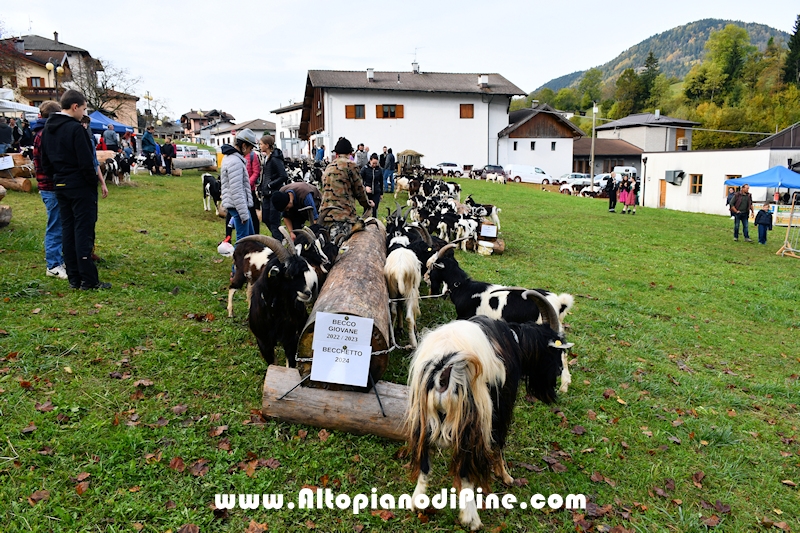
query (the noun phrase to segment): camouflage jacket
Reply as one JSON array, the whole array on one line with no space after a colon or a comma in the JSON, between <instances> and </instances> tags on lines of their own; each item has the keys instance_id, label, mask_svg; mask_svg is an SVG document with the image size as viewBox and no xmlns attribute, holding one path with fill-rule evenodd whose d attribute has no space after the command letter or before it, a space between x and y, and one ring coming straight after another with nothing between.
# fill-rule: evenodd
<instances>
[{"instance_id":1,"label":"camouflage jacket","mask_svg":"<svg viewBox=\"0 0 800 533\"><path fill-rule=\"evenodd\" d=\"M358 219L356 208L356 201L366 208L370 206L361 177L355 164L346 158L340 156L327 166L322 177L322 199L319 214L321 223L332 222L346 222L355 223Z\"/></svg>"}]
</instances>

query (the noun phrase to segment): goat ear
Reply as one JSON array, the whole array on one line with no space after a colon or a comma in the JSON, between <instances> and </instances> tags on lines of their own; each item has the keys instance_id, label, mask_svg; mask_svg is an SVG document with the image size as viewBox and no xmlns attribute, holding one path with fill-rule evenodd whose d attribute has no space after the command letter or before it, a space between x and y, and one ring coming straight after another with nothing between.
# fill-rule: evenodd
<instances>
[{"instance_id":1,"label":"goat ear","mask_svg":"<svg viewBox=\"0 0 800 533\"><path fill-rule=\"evenodd\" d=\"M434 263L434 265L433 266L438 269L444 269L445 267L443 263Z\"/></svg>"}]
</instances>

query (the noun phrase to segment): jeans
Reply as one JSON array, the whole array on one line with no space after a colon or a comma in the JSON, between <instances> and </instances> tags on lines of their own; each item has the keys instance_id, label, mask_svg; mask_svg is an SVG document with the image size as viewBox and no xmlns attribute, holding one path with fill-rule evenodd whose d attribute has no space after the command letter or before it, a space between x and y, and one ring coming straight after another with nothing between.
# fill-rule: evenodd
<instances>
[{"instance_id":1,"label":"jeans","mask_svg":"<svg viewBox=\"0 0 800 533\"><path fill-rule=\"evenodd\" d=\"M55 191L47 191L41 190L40 195L47 211L47 220L44 239L44 248L47 268L52 269L64 263L62 252L62 231L60 211Z\"/></svg>"},{"instance_id":2,"label":"jeans","mask_svg":"<svg viewBox=\"0 0 800 533\"><path fill-rule=\"evenodd\" d=\"M394 170L384 169L384 191L387 193L394 193L395 187L393 176Z\"/></svg>"},{"instance_id":3,"label":"jeans","mask_svg":"<svg viewBox=\"0 0 800 533\"><path fill-rule=\"evenodd\" d=\"M56 191L60 212L62 228L62 248L69 284L73 287L96 287L99 282L97 270L92 255L95 239L95 229L98 213L98 194L96 188L75 188Z\"/></svg>"},{"instance_id":4,"label":"jeans","mask_svg":"<svg viewBox=\"0 0 800 533\"><path fill-rule=\"evenodd\" d=\"M758 231L758 242L761 244L766 244L767 240L767 233L768 229L767 225L757 225Z\"/></svg>"},{"instance_id":5,"label":"jeans","mask_svg":"<svg viewBox=\"0 0 800 533\"><path fill-rule=\"evenodd\" d=\"M734 238L738 240L740 221L743 227L743 234L745 239L749 239L749 234L748 227L749 221L747 212L740 212L735 214L734 229Z\"/></svg>"},{"instance_id":6,"label":"jeans","mask_svg":"<svg viewBox=\"0 0 800 533\"><path fill-rule=\"evenodd\" d=\"M254 234L254 231L252 221L248 218L247 222L242 221L236 209L232 208L228 208L228 211L234 224L234 228L236 233L236 239L237 241L243 238Z\"/></svg>"}]
</instances>

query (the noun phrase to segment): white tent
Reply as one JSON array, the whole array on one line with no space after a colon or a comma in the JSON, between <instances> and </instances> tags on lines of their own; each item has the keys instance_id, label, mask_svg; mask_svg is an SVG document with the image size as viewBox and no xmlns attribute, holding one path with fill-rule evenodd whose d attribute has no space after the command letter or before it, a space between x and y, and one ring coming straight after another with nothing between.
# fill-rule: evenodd
<instances>
[{"instance_id":1,"label":"white tent","mask_svg":"<svg viewBox=\"0 0 800 533\"><path fill-rule=\"evenodd\" d=\"M38 116L39 110L37 107L22 104L8 100L0 99L0 113L8 113L23 112L27 114L33 114L34 116Z\"/></svg>"}]
</instances>

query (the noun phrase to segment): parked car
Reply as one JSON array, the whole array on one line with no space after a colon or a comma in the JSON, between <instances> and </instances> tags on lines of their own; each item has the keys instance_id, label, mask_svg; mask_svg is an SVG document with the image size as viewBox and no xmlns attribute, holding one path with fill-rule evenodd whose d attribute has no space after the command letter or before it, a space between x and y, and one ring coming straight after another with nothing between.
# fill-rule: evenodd
<instances>
[{"instance_id":1,"label":"parked car","mask_svg":"<svg viewBox=\"0 0 800 533\"><path fill-rule=\"evenodd\" d=\"M567 183L569 179L572 180L580 178L589 178L589 174L583 173L571 172L573 173L568 173L564 174L559 177L558 182L561 184Z\"/></svg>"},{"instance_id":2,"label":"parked car","mask_svg":"<svg viewBox=\"0 0 800 533\"><path fill-rule=\"evenodd\" d=\"M211 154L209 150L205 149L197 149L197 157L199 158L214 159L214 155Z\"/></svg>"},{"instance_id":3,"label":"parked car","mask_svg":"<svg viewBox=\"0 0 800 533\"><path fill-rule=\"evenodd\" d=\"M565 183L560 186L559 192L563 194L573 195L577 195L582 189L590 184L590 179L587 175L586 177L574 178L568 178Z\"/></svg>"},{"instance_id":4,"label":"parked car","mask_svg":"<svg viewBox=\"0 0 800 533\"><path fill-rule=\"evenodd\" d=\"M194 158L198 157L198 149L194 146L185 145L177 144L176 147L176 158Z\"/></svg>"},{"instance_id":5,"label":"parked car","mask_svg":"<svg viewBox=\"0 0 800 533\"><path fill-rule=\"evenodd\" d=\"M460 177L464 174L464 170L461 166L454 163L444 162L434 166L439 170L442 175Z\"/></svg>"},{"instance_id":6,"label":"parked car","mask_svg":"<svg viewBox=\"0 0 800 533\"><path fill-rule=\"evenodd\" d=\"M552 177L539 167L524 165L512 164L507 167L506 171L508 178L518 183L526 183L549 184L554 182Z\"/></svg>"},{"instance_id":7,"label":"parked car","mask_svg":"<svg viewBox=\"0 0 800 533\"><path fill-rule=\"evenodd\" d=\"M499 165L485 165L484 167L478 170L472 170L473 176L479 179L485 179L486 174L490 173L501 174L507 177L509 176L505 171L503 167Z\"/></svg>"}]
</instances>

